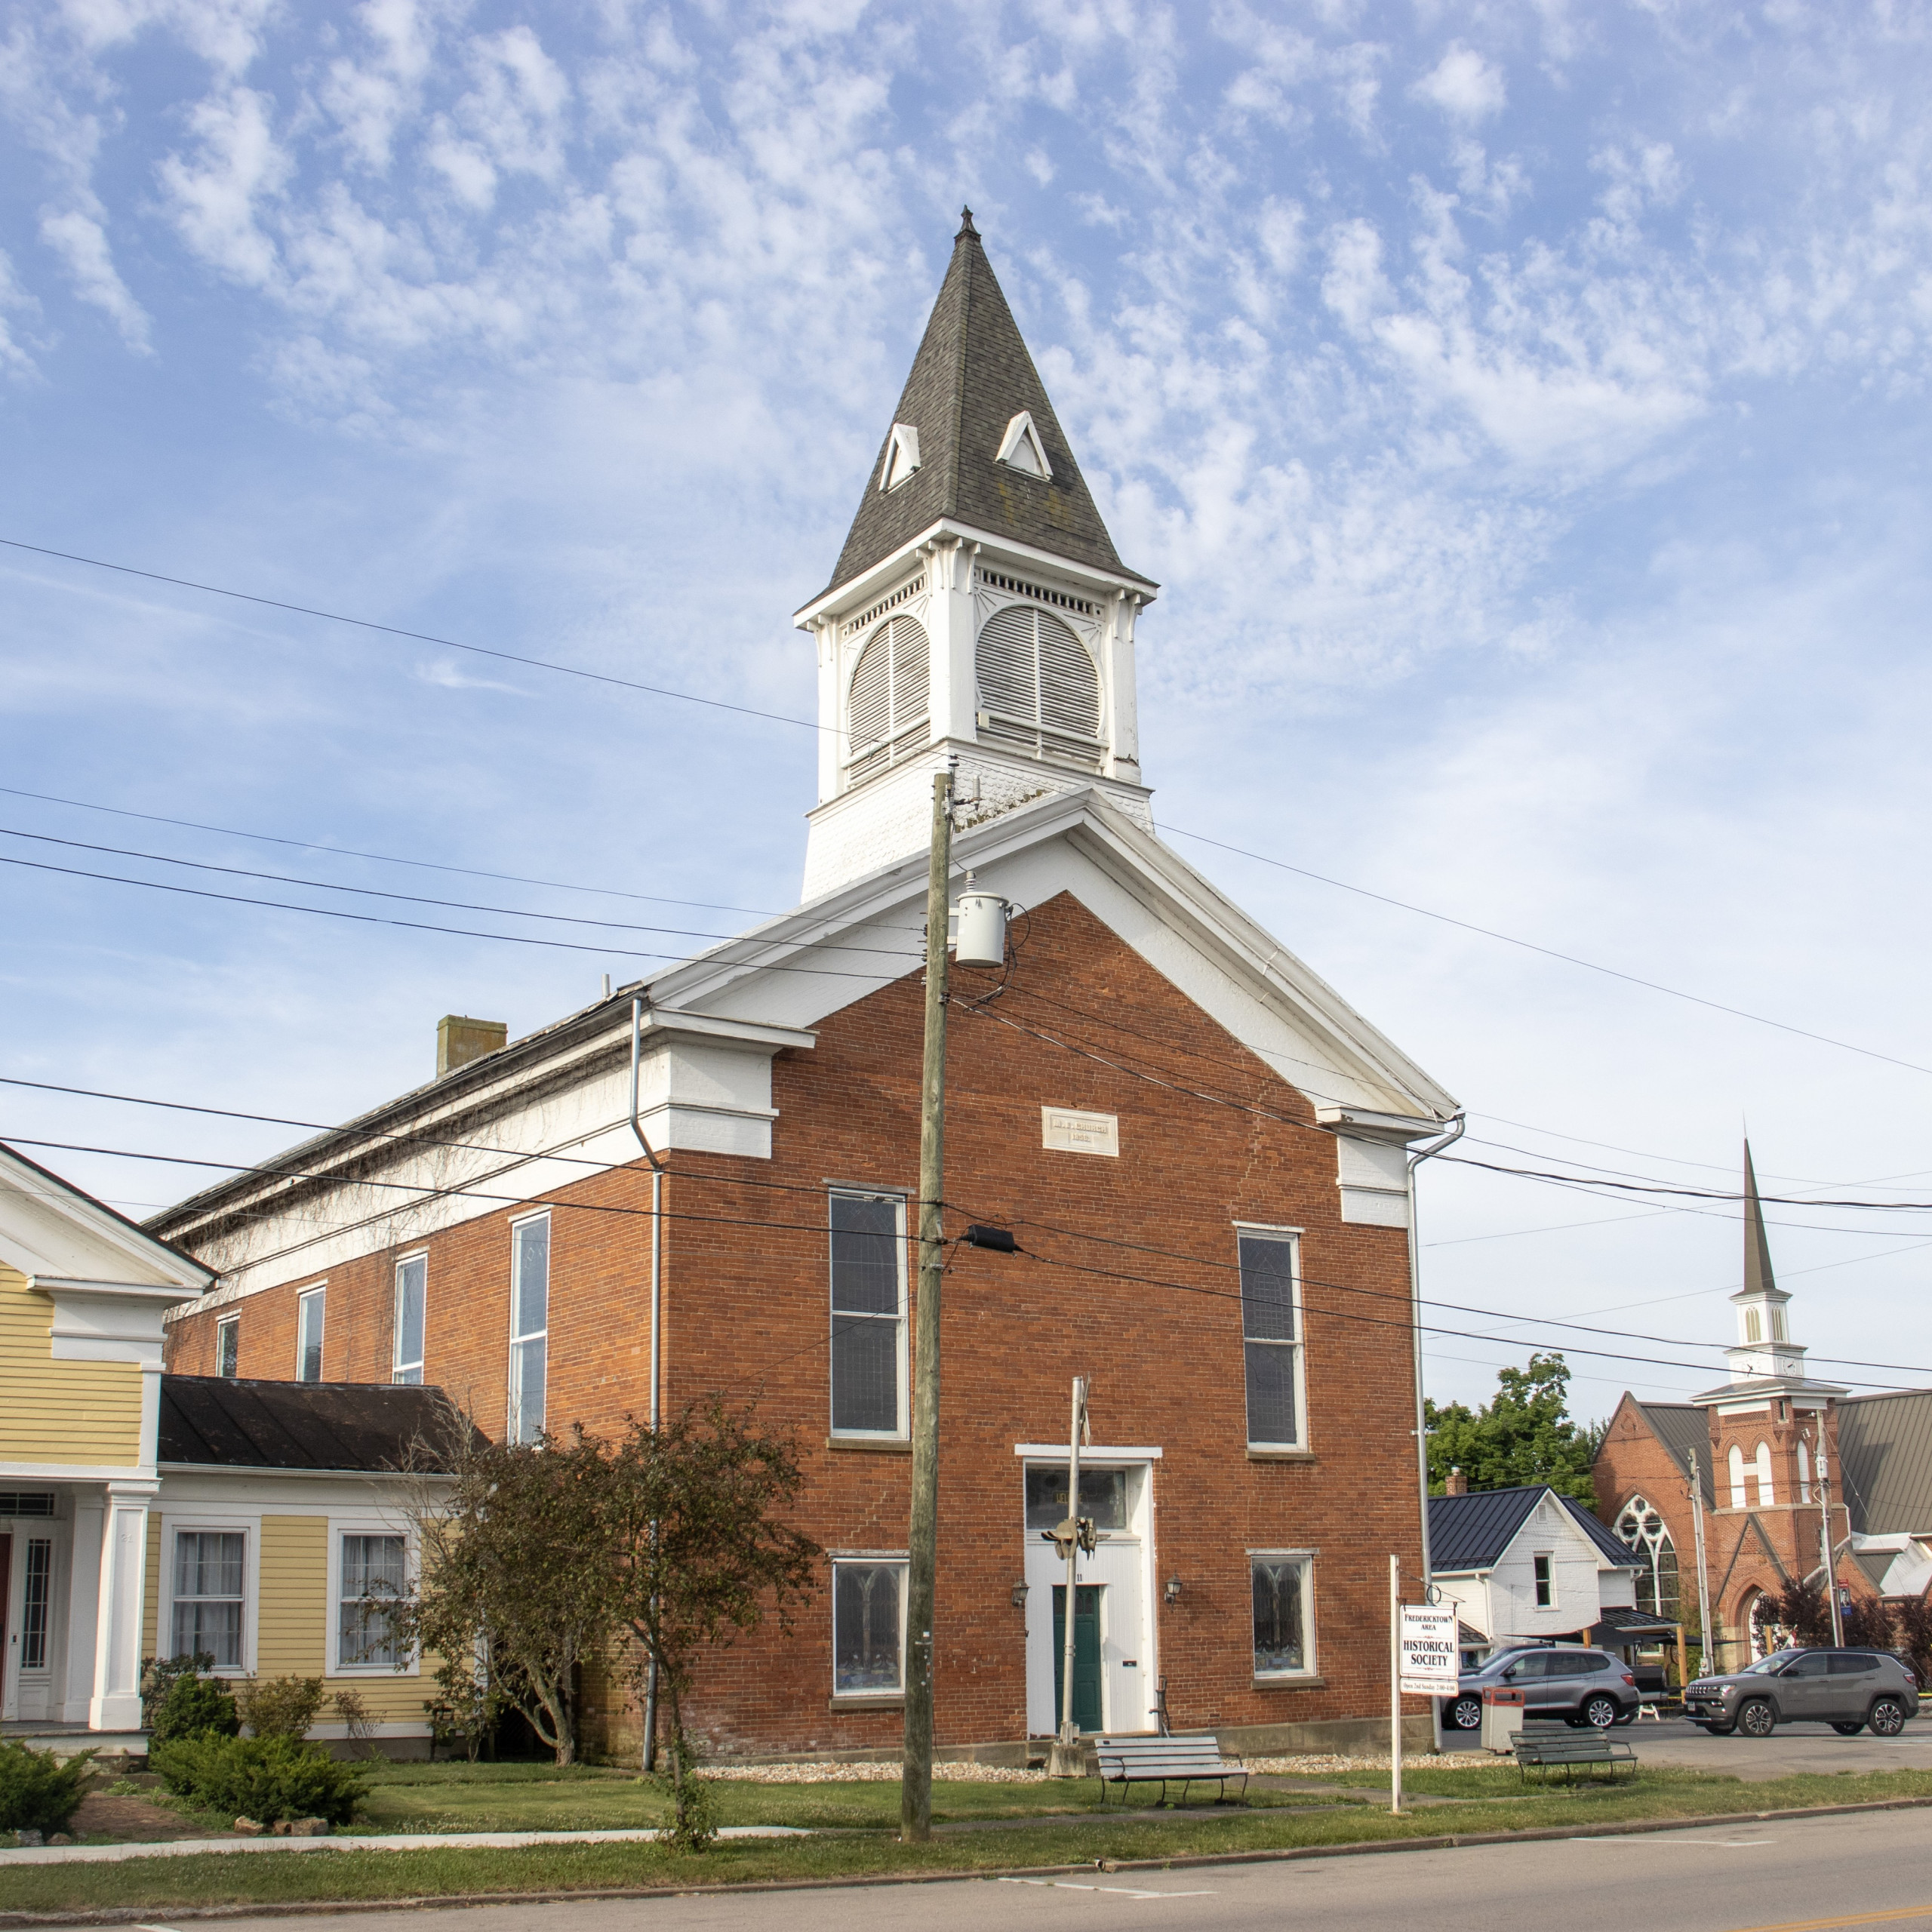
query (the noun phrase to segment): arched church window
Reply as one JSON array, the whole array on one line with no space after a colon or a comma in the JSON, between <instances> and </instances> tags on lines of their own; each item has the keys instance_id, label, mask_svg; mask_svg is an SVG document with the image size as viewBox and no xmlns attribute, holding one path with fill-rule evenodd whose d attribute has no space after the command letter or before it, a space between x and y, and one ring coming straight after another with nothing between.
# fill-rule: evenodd
<instances>
[{"instance_id":1,"label":"arched church window","mask_svg":"<svg viewBox=\"0 0 1932 1932\"><path fill-rule=\"evenodd\" d=\"M1809 1503L1811 1500L1811 1466L1808 1445L1801 1435L1796 1448L1800 1503Z\"/></svg>"},{"instance_id":2,"label":"arched church window","mask_svg":"<svg viewBox=\"0 0 1932 1932\"><path fill-rule=\"evenodd\" d=\"M991 740L1019 745L1037 754L1097 767L1103 746L1099 737L1100 697L1099 677L1093 658L1075 633L1056 615L1035 607L1019 604L1001 609L988 620L980 631L976 651L980 733Z\"/></svg>"},{"instance_id":3,"label":"arched church window","mask_svg":"<svg viewBox=\"0 0 1932 1932\"><path fill-rule=\"evenodd\" d=\"M1771 1339L1777 1341L1783 1341L1787 1338L1784 1311L1781 1307L1774 1306L1769 1310Z\"/></svg>"},{"instance_id":4,"label":"arched church window","mask_svg":"<svg viewBox=\"0 0 1932 1932\"><path fill-rule=\"evenodd\" d=\"M1745 1461L1741 1446L1734 1443L1730 1447L1727 1458L1730 1507L1740 1509L1746 1506Z\"/></svg>"},{"instance_id":5,"label":"arched church window","mask_svg":"<svg viewBox=\"0 0 1932 1932\"><path fill-rule=\"evenodd\" d=\"M1755 1461L1758 1505L1761 1508L1774 1506L1775 1500L1771 1449L1767 1442L1761 1441L1756 1447Z\"/></svg>"},{"instance_id":6,"label":"arched church window","mask_svg":"<svg viewBox=\"0 0 1932 1932\"><path fill-rule=\"evenodd\" d=\"M1675 1622L1678 1613L1678 1570L1674 1542L1660 1513L1641 1496L1632 1498L1620 1514L1615 1526L1617 1536L1646 1563L1636 1577L1635 1592L1638 1607Z\"/></svg>"},{"instance_id":7,"label":"arched church window","mask_svg":"<svg viewBox=\"0 0 1932 1932\"><path fill-rule=\"evenodd\" d=\"M857 780L924 748L928 736L930 646L925 629L914 619L898 615L876 626L865 645L853 673L848 699L848 776Z\"/></svg>"},{"instance_id":8,"label":"arched church window","mask_svg":"<svg viewBox=\"0 0 1932 1932\"><path fill-rule=\"evenodd\" d=\"M1745 1340L1747 1343L1755 1344L1762 1340L1759 1312L1755 1306L1750 1306L1744 1311L1744 1323Z\"/></svg>"}]
</instances>

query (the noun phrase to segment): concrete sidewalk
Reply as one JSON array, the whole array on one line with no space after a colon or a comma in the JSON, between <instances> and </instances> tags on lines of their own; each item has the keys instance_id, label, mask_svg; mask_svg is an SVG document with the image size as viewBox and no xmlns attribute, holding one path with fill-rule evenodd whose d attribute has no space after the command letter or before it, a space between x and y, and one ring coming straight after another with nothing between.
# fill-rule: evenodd
<instances>
[{"instance_id":1,"label":"concrete sidewalk","mask_svg":"<svg viewBox=\"0 0 1932 1932\"><path fill-rule=\"evenodd\" d=\"M54 1846L0 1850L0 1868L72 1863L111 1863L142 1857L337 1850L514 1848L569 1843L654 1842L664 1835L655 1829L555 1832L349 1835L312 1838L283 1837L195 1838L95 1845ZM720 1838L779 1838L814 1835L804 1829L767 1825L721 1827Z\"/></svg>"}]
</instances>

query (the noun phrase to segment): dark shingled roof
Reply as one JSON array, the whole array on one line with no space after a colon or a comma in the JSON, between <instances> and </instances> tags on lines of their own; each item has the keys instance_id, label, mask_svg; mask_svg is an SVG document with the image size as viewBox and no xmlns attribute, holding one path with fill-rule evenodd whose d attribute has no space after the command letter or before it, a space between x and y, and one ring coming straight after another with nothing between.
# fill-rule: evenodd
<instances>
[{"instance_id":1,"label":"dark shingled roof","mask_svg":"<svg viewBox=\"0 0 1932 1932\"><path fill-rule=\"evenodd\" d=\"M1557 1494L1546 1485L1533 1485L1457 1496L1432 1497L1429 1500L1430 1567L1447 1575L1493 1567L1543 1497ZM1637 1567L1637 1558L1596 1518L1571 1498L1556 1498L1606 1561L1618 1567Z\"/></svg>"},{"instance_id":2,"label":"dark shingled roof","mask_svg":"<svg viewBox=\"0 0 1932 1932\"><path fill-rule=\"evenodd\" d=\"M1138 577L1121 565L967 211L952 258L893 419L919 432L921 466L909 480L888 492L878 488L891 438L888 428L831 582L835 588L875 566L943 516L1089 565ZM1029 411L1053 471L1051 480L1039 479L996 460L1008 425L1020 411Z\"/></svg>"},{"instance_id":3,"label":"dark shingled roof","mask_svg":"<svg viewBox=\"0 0 1932 1932\"><path fill-rule=\"evenodd\" d=\"M457 1413L440 1388L401 1385L292 1383L164 1374L160 1397L158 1457L160 1463L261 1469L380 1472L398 1470L411 1461L412 1446L420 1441L435 1452L457 1425Z\"/></svg>"},{"instance_id":4,"label":"dark shingled roof","mask_svg":"<svg viewBox=\"0 0 1932 1932\"><path fill-rule=\"evenodd\" d=\"M1855 1530L1866 1534L1932 1534L1932 1390L1853 1398L1838 1403L1840 1476Z\"/></svg>"},{"instance_id":5,"label":"dark shingled roof","mask_svg":"<svg viewBox=\"0 0 1932 1932\"><path fill-rule=\"evenodd\" d=\"M1640 1402L1635 1404L1685 1476L1688 1477L1692 1451L1697 1452L1700 1486L1706 1507L1715 1507L1716 1495L1709 1438L1710 1426L1708 1411L1694 1405Z\"/></svg>"}]
</instances>

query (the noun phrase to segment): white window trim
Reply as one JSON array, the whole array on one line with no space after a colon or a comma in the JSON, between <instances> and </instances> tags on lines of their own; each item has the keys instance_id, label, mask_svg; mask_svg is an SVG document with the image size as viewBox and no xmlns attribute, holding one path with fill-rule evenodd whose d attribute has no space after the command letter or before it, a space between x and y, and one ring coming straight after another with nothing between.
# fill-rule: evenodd
<instances>
[{"instance_id":1,"label":"white window trim","mask_svg":"<svg viewBox=\"0 0 1932 1932\"><path fill-rule=\"evenodd\" d=\"M392 1386L401 1371L412 1366L417 1370L419 1384L423 1380L426 1353L428 1269L428 1250L419 1249L398 1257L395 1264L392 1314ZM404 1268L417 1261L423 1262L424 1274L423 1302L423 1333L420 1340L421 1353L414 1364L405 1364L398 1359L401 1339L401 1274Z\"/></svg>"},{"instance_id":2,"label":"white window trim","mask_svg":"<svg viewBox=\"0 0 1932 1932\"><path fill-rule=\"evenodd\" d=\"M903 1703L905 1697L907 1656L908 1609L907 1573L909 1569L909 1552L903 1550L894 1552L828 1552L832 1575L831 1604L832 1638L829 1657L831 1668L831 1700L840 1706ZM841 1692L837 1687L837 1568L842 1564L876 1567L896 1567L903 1573L898 1595L900 1623L899 1660L900 1681L897 1689Z\"/></svg>"},{"instance_id":3,"label":"white window trim","mask_svg":"<svg viewBox=\"0 0 1932 1932\"><path fill-rule=\"evenodd\" d=\"M1315 1598L1314 1572L1318 1552L1312 1548L1298 1549L1251 1549L1245 1552L1250 1571L1249 1595L1251 1626L1248 1646L1251 1669L1254 1647L1252 1623L1253 1564L1257 1561L1297 1561L1302 1564L1302 1623L1303 1635L1304 1664L1299 1670L1252 1671L1253 1681L1258 1683L1294 1682L1319 1675L1315 1607Z\"/></svg>"},{"instance_id":4,"label":"white window trim","mask_svg":"<svg viewBox=\"0 0 1932 1932\"><path fill-rule=\"evenodd\" d=\"M1534 1607L1538 1609L1560 1607L1554 1549L1531 1552L1531 1585ZM1539 1579L1536 1568L1539 1562L1545 1566L1545 1574ZM1542 1595L1541 1589L1546 1585L1548 1593L1546 1601Z\"/></svg>"},{"instance_id":5,"label":"white window trim","mask_svg":"<svg viewBox=\"0 0 1932 1932\"><path fill-rule=\"evenodd\" d=\"M520 1336L515 1329L518 1315L517 1240L520 1229L536 1221L552 1222L551 1212L547 1209L515 1217L509 1222L509 1338L506 1364L506 1437L513 1444L527 1440L521 1433L521 1419L517 1412L518 1344L537 1339L538 1331ZM554 1239L546 1241L546 1309L544 1328L540 1331L545 1347L544 1398L546 1427L548 1421L548 1384L550 1356L548 1344L554 1275Z\"/></svg>"},{"instance_id":6,"label":"white window trim","mask_svg":"<svg viewBox=\"0 0 1932 1932\"><path fill-rule=\"evenodd\" d=\"M1243 1235L1287 1242L1291 1250L1291 1297L1296 1339L1290 1345L1294 1350L1294 1394L1298 1438L1291 1442L1265 1441L1247 1436L1247 1447L1255 1451L1309 1451L1311 1435L1306 1392L1306 1341L1300 1247L1304 1230L1299 1226L1275 1226L1237 1221L1232 1224L1237 1241L1237 1268L1238 1271L1238 1243ZM1245 1315L1243 1311L1241 1334L1244 1437L1247 1429ZM1284 1346L1263 1342L1263 1346Z\"/></svg>"},{"instance_id":7,"label":"white window trim","mask_svg":"<svg viewBox=\"0 0 1932 1932\"><path fill-rule=\"evenodd\" d=\"M318 1383L325 1379L327 1327L327 1281L325 1278L298 1291L296 1300L294 1380L302 1383L304 1350L303 1336L304 1304L316 1296L322 1298L321 1347L318 1364Z\"/></svg>"},{"instance_id":8,"label":"white window trim","mask_svg":"<svg viewBox=\"0 0 1932 1932\"><path fill-rule=\"evenodd\" d=\"M907 1259L908 1221L906 1197L896 1190L833 1185L827 1188L828 1271L826 1281L828 1435L836 1440L901 1441L910 1440L911 1426L909 1280ZM895 1210L894 1251L897 1272L898 1302L896 1356L899 1427L892 1430L862 1430L834 1426L833 1332L841 1318L833 1303L832 1265L830 1251L832 1198L835 1196L889 1201ZM876 1317L847 1318L860 1319L879 1319Z\"/></svg>"},{"instance_id":9,"label":"white window trim","mask_svg":"<svg viewBox=\"0 0 1932 1932\"><path fill-rule=\"evenodd\" d=\"M224 1342L228 1336L233 1335L235 1343L235 1375L238 1377L239 1355L238 1348L239 1315L235 1314L218 1319L216 1324L216 1371L218 1378L227 1374L222 1367Z\"/></svg>"},{"instance_id":10,"label":"white window trim","mask_svg":"<svg viewBox=\"0 0 1932 1932\"><path fill-rule=\"evenodd\" d=\"M420 1654L412 1649L408 1663L400 1667L386 1664L343 1664L340 1657L340 1605L342 1579L342 1538L346 1535L361 1534L403 1537L405 1583L413 1585L418 1574L418 1546L414 1531L408 1523L373 1516L330 1516L328 1521L326 1676L349 1678L414 1678L420 1675Z\"/></svg>"},{"instance_id":11,"label":"white window trim","mask_svg":"<svg viewBox=\"0 0 1932 1932\"><path fill-rule=\"evenodd\" d=\"M159 1590L155 1641L157 1654L172 1654L176 1559L175 1539L177 1533L242 1534L245 1538L242 1660L240 1667L217 1667L212 1675L235 1681L257 1674L260 1583L260 1517L225 1517L206 1514L163 1514L162 1519Z\"/></svg>"}]
</instances>

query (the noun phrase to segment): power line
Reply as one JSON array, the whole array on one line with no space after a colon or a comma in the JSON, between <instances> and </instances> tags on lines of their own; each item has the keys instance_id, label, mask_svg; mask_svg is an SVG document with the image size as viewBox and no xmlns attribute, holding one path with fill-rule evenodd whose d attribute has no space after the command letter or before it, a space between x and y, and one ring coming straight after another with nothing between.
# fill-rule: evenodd
<instances>
[{"instance_id":1,"label":"power line","mask_svg":"<svg viewBox=\"0 0 1932 1932\"><path fill-rule=\"evenodd\" d=\"M0 785L0 794L160 824L343 857L561 891L635 900L742 913L755 917L778 916L777 909L748 908L716 902L703 902L530 877L363 851L331 844L212 825Z\"/></svg>"},{"instance_id":2,"label":"power line","mask_svg":"<svg viewBox=\"0 0 1932 1932\"><path fill-rule=\"evenodd\" d=\"M1398 899L1168 823L1164 830L1324 884L1564 963L1772 1029L1922 1074L1932 1074L1932 1068L1720 1002Z\"/></svg>"},{"instance_id":3,"label":"power line","mask_svg":"<svg viewBox=\"0 0 1932 1932\"><path fill-rule=\"evenodd\" d=\"M2 854L0 863L55 874L114 883L230 903L237 903L371 924L615 958L685 961L689 955L452 928L430 922L384 917L331 907L316 907L67 867ZM844 979L872 979L879 976L862 970L816 969L756 960L712 961L761 971L787 971ZM790 944L802 948L812 942L769 940L743 935L725 938L721 943L769 946Z\"/></svg>"},{"instance_id":4,"label":"power line","mask_svg":"<svg viewBox=\"0 0 1932 1932\"><path fill-rule=\"evenodd\" d=\"M0 537L0 545L71 562L351 626L589 681L814 731L835 730L813 721L597 672L554 660L543 660L220 586Z\"/></svg>"},{"instance_id":5,"label":"power line","mask_svg":"<svg viewBox=\"0 0 1932 1932\"><path fill-rule=\"evenodd\" d=\"M532 911L435 898L175 857L136 849L117 848L0 826L0 835L80 851L124 857L226 875L414 904L630 932L645 932L728 943L736 940L765 944L746 934L733 934ZM897 958L919 958L924 954L910 950L842 945L835 941L814 940L811 943L832 951L878 954Z\"/></svg>"}]
</instances>

